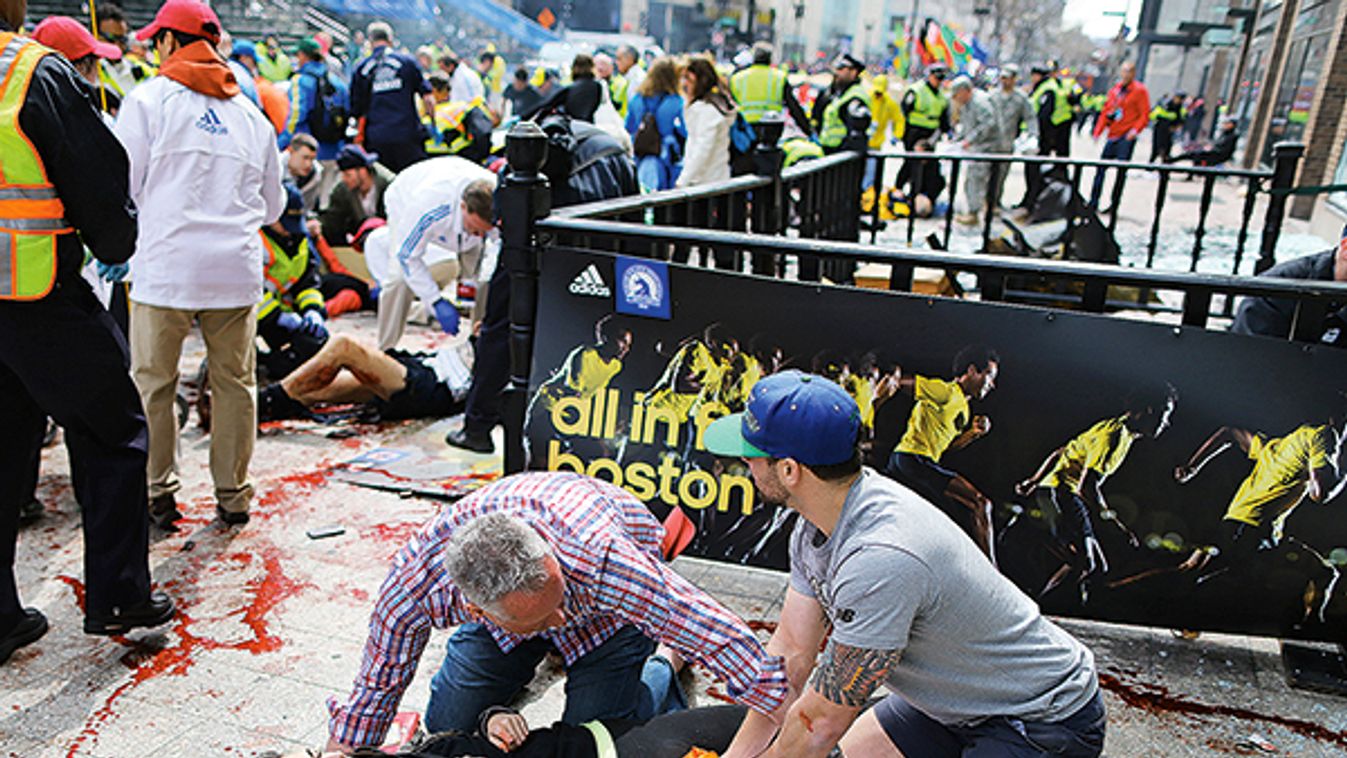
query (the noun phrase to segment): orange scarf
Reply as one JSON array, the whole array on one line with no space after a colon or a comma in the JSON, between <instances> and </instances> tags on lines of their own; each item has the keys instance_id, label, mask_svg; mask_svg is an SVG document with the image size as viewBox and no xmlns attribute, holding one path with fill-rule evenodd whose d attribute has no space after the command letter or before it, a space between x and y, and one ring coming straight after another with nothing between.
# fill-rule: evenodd
<instances>
[{"instance_id":1,"label":"orange scarf","mask_svg":"<svg viewBox=\"0 0 1347 758\"><path fill-rule=\"evenodd\" d=\"M240 88L232 71L214 47L203 39L176 50L160 68L161 74L199 93L221 99L227 99L239 94Z\"/></svg>"}]
</instances>

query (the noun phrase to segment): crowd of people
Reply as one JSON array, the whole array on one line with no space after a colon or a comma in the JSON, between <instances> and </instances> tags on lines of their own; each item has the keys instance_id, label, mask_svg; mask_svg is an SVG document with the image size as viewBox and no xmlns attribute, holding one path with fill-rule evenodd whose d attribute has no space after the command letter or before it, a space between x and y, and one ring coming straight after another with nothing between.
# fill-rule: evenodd
<instances>
[{"instance_id":1,"label":"crowd of people","mask_svg":"<svg viewBox=\"0 0 1347 758\"><path fill-rule=\"evenodd\" d=\"M1031 66L1026 87L1013 64L977 80L935 64L900 89L845 52L822 88L775 65L771 45L757 43L728 66L707 55L648 57L630 46L576 56L569 71L511 69L494 47L463 57L441 43L407 50L383 21L355 34L344 53L321 31L286 51L277 38L232 39L206 3L166 0L151 24L133 33L119 8L100 3L96 28L73 17L46 17L25 33L25 2L0 2L0 100L15 106L0 110L0 227L11 245L9 277L0 277L0 404L15 442L0 458L0 560L12 566L20 510L33 502L47 419L64 428L86 541L86 633L111 635L172 620L174 601L152 587L147 557L150 528L173 529L178 512L179 366L185 338L198 328L208 353L201 376L217 517L226 528L248 524L253 491L249 471L258 421L303 416L328 403L363 403L384 419L465 415L447 444L488 454L508 377L509 285L499 254L495 196L503 163L499 134L516 119L536 121L554 148L545 166L556 206L717 182L747 171L764 120L783 120L786 163L900 142L909 152L935 152L943 138L972 153L1013 154L1022 136L1042 155L1069 156L1072 127L1089 119L1094 101L1053 62ZM686 727L668 714L686 707L674 675L689 661L715 673L738 704L712 741L729 755L847 755L1100 754L1105 719L1092 655L995 570L986 534L967 535L920 497L859 463L860 409L826 378L782 371L754 385L744 413L714 422L705 441L715 454L746 459L761 493L803 516L792 540L790 586L778 629L764 648L747 624L661 562L662 525L627 492L581 476L539 473L507 477L439 515L399 558L374 607L371 638L351 696L331 706L330 750L349 752L381 742L433 628L457 627L431 688L427 727L478 736L440 743L443 755L568 755L566 744L648 744ZM1099 105L1093 133L1106 138L1103 157L1126 159L1148 123L1156 128L1155 160L1228 161L1238 137L1227 123L1213 147L1172 156L1172 137L1186 117L1181 94L1155 107L1129 64ZM567 671L565 724L542 739L506 707L548 651L559 651ZM0 663L47 631L44 615L21 604L11 570L0 579ZM900 448L892 468L983 513L986 499L964 477L925 465L923 450ZM910 213L931 214L947 184L934 160L906 160L896 182ZM447 335L475 334L471 361L457 347L418 353L397 348L415 304ZM962 222L998 210L1007 171L971 163ZM377 345L329 333L329 320L356 309L377 311ZM991 390L997 358L982 355L952 380ZM349 246L363 257L371 278L354 276L334 249ZM1031 209L1046 177L1030 165L1022 208ZM935 385L916 379L897 389L922 396ZM881 683L893 693L869 707Z\"/></svg>"}]
</instances>

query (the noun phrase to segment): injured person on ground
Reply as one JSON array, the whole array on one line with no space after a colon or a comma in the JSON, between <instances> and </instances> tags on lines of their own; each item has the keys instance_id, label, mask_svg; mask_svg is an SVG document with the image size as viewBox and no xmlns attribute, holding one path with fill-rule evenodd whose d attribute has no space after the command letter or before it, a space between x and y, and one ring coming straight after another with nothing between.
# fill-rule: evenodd
<instances>
[{"instance_id":1,"label":"injured person on ground","mask_svg":"<svg viewBox=\"0 0 1347 758\"><path fill-rule=\"evenodd\" d=\"M306 418L322 405L364 404L385 421L419 418L441 418L461 413L471 373L456 345L446 345L432 352L380 351L348 336L338 335L329 340L318 353L297 368L282 381L263 388L258 394L258 421Z\"/></svg>"}]
</instances>

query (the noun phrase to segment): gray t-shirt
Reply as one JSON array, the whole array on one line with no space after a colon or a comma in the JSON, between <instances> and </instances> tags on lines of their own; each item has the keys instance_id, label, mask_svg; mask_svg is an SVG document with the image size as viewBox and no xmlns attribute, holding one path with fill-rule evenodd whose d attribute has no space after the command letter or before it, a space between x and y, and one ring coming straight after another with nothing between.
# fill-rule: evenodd
<instances>
[{"instance_id":1,"label":"gray t-shirt","mask_svg":"<svg viewBox=\"0 0 1347 758\"><path fill-rule=\"evenodd\" d=\"M833 534L829 538L805 519L798 520L790 545L792 589L818 600L832 625L831 641L854 647L902 652L885 685L935 720L949 725L969 723L997 715L1039 721L1060 721L1086 704L1095 694L1099 685L1091 651L1069 634L1043 617L1036 604L996 569L952 520L913 492L866 467L850 491Z\"/></svg>"}]
</instances>

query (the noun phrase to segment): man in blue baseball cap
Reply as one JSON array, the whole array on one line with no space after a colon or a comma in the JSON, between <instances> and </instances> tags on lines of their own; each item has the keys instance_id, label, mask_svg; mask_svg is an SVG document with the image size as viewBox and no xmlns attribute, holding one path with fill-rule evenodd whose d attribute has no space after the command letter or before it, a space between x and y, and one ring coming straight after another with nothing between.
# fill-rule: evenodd
<instances>
[{"instance_id":1,"label":"man in blue baseball cap","mask_svg":"<svg viewBox=\"0 0 1347 758\"><path fill-rule=\"evenodd\" d=\"M838 746L846 756L942 758L969 754L1098 756L1102 750L1106 719L1092 654L1084 645L1041 616L1036 604L990 564L969 537L941 511L901 485L859 463L860 409L841 387L821 377L788 370L765 378L753 386L744 412L715 420L703 436L708 451L745 459L764 498L800 513L790 544L791 578L779 623L766 650L785 657L793 696L772 716L750 712L724 758L751 756L822 756ZM863 714L863 707L882 683L893 693ZM832 630L821 656L817 653L828 629Z\"/></svg>"}]
</instances>

